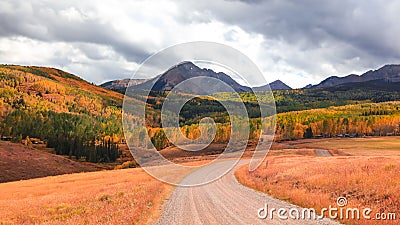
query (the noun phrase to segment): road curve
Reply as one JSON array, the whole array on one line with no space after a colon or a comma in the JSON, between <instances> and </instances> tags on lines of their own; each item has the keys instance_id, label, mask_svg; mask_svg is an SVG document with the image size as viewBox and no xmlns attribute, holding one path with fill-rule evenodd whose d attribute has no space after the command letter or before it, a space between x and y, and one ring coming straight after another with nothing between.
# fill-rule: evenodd
<instances>
[{"instance_id":1,"label":"road curve","mask_svg":"<svg viewBox=\"0 0 400 225\"><path fill-rule=\"evenodd\" d=\"M211 183L205 185L194 187L177 187L172 194L171 198L165 203L163 213L158 222L159 225L176 224L231 224L324 224L328 225L333 224L337 225L338 223L326 219L322 220L295 220L291 219L285 220L280 220L276 213L272 221L269 217L266 219L259 219L257 215L259 209L263 207L267 203L269 209L274 208L278 209L283 208L289 209L294 207L300 210L302 209L259 192L257 192L238 183L233 172L246 161L242 161L236 167L223 177ZM218 168L225 168L227 162L220 162L203 168L194 172L186 177L182 182L185 183L185 179L202 179L215 173L218 172Z\"/></svg>"}]
</instances>

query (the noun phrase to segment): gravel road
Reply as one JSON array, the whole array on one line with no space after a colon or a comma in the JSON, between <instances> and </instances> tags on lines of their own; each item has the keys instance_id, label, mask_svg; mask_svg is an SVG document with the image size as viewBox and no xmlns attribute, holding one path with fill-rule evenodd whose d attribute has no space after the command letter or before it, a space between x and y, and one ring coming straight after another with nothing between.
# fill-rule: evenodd
<instances>
[{"instance_id":1,"label":"gravel road","mask_svg":"<svg viewBox=\"0 0 400 225\"><path fill-rule=\"evenodd\" d=\"M316 149L315 152L316 155L319 156L326 157L330 157L332 156L330 152L328 150Z\"/></svg>"},{"instance_id":2,"label":"gravel road","mask_svg":"<svg viewBox=\"0 0 400 225\"><path fill-rule=\"evenodd\" d=\"M172 224L254 224L334 224L340 224L329 220L295 220L291 219L285 220L280 219L276 213L271 221L269 214L267 219L258 219L258 210L268 204L268 212L272 208L285 208L287 209L295 207L301 212L301 208L292 205L282 201L278 200L260 192L257 192L238 183L233 173L241 165L247 162L242 160L233 170L221 178L211 183L205 185L194 187L177 187L169 200L165 203L163 213L158 223L159 225ZM185 178L182 182L184 183L191 179L199 179L203 180L214 173L220 168L225 168L228 162L220 162L203 168L194 172Z\"/></svg>"}]
</instances>

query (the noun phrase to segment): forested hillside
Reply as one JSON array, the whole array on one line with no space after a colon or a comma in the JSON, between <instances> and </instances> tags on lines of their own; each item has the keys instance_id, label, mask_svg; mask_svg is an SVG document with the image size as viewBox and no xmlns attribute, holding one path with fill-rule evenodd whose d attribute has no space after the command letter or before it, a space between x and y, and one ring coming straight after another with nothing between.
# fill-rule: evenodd
<instances>
[{"instance_id":1,"label":"forested hillside","mask_svg":"<svg viewBox=\"0 0 400 225\"><path fill-rule=\"evenodd\" d=\"M277 114L276 119L276 133L275 140L279 141L305 138L322 137L350 137L377 136L400 135L400 102L385 102L381 103L365 103L335 107L335 106L319 109L314 109L281 113ZM148 131L152 136L152 141L159 150L170 145L164 134L162 128L149 128ZM217 134L214 142L225 143L230 139L231 126L229 122L217 123ZM259 136L261 126L268 129L274 125L268 120L263 126L258 118L250 118L250 139L254 139ZM182 126L181 132L191 139L197 139L200 135L199 125L195 124Z\"/></svg>"},{"instance_id":2,"label":"forested hillside","mask_svg":"<svg viewBox=\"0 0 400 225\"><path fill-rule=\"evenodd\" d=\"M67 155L93 162L102 162L115 161L119 152L115 144L122 137L121 120L121 107L123 95L91 84L74 75L53 68L0 65L0 136L12 136L14 140L18 142L27 137L39 138L47 142L48 147L54 147L57 154Z\"/></svg>"},{"instance_id":3,"label":"forested hillside","mask_svg":"<svg viewBox=\"0 0 400 225\"><path fill-rule=\"evenodd\" d=\"M391 83L391 84L373 81L361 84L357 83L327 88L300 89L288 90L281 90L273 91L276 107L278 113L285 112L311 109L318 108L326 108L332 106L341 106L351 104L374 102L374 103L400 100L400 83ZM255 95L251 93L239 93L242 99L246 103L250 103L257 104ZM221 99L227 100L231 99L232 93L216 93L214 96ZM257 92L259 97L261 96L260 102L270 102L269 95L262 92Z\"/></svg>"},{"instance_id":4,"label":"forested hillside","mask_svg":"<svg viewBox=\"0 0 400 225\"><path fill-rule=\"evenodd\" d=\"M354 105L349 105L337 107L332 107L321 109L313 109L301 111L297 111L278 114L277 119L277 123L276 140L283 140L303 138L309 138L317 136L324 137L344 136L353 137L358 137L366 135L375 136L400 135L400 102L396 101L395 102L373 103L366 103Z\"/></svg>"},{"instance_id":5,"label":"forested hillside","mask_svg":"<svg viewBox=\"0 0 400 225\"><path fill-rule=\"evenodd\" d=\"M380 90L371 90L366 89L340 90L302 90L278 91L274 92L278 112L276 130L276 140L287 140L303 138L340 136L347 137L400 135L400 101L379 102L383 96L392 99L400 99L397 91L386 91L384 96ZM224 107L215 100L203 98L194 98L186 103L180 113L181 132L191 139L197 139L200 135L198 123L202 117L212 117L217 124L217 135L214 141L223 143L229 140L231 126L228 115ZM158 149L166 148L169 144L160 125L160 109L166 95L159 93L156 98L148 102L155 110L149 119L152 125L147 131ZM250 138L258 137L261 126L258 107L253 93L239 93L248 111L250 120ZM214 95L232 105L230 93L219 93ZM265 99L260 99L260 103L269 102L270 98L265 95ZM264 124L263 126L271 126L271 124Z\"/></svg>"}]
</instances>

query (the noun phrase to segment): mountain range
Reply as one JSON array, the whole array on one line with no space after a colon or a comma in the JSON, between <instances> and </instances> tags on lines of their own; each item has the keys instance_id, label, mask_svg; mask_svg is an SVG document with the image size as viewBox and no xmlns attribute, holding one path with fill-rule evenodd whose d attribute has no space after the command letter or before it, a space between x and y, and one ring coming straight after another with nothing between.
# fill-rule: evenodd
<instances>
[{"instance_id":1,"label":"mountain range","mask_svg":"<svg viewBox=\"0 0 400 225\"><path fill-rule=\"evenodd\" d=\"M151 89L155 91L169 91L171 90L180 83L191 78L197 78L196 82L191 82L187 83L183 92L202 93L230 92L229 91L226 86L206 78L206 77L218 79L230 87L237 92L247 92L251 91L251 87L243 86L238 83L228 75L222 72L216 72L210 69L197 67L194 63L186 61L179 64L171 68L162 74L151 79L146 80L144 79L131 79L131 83L129 79L117 80L111 81L101 84L101 86L107 88L121 92L124 92L128 85L131 85L131 88L148 90ZM291 88L280 80L276 80L268 85L253 88L254 91L258 91L269 90L269 86L273 90L290 90Z\"/></svg>"},{"instance_id":2,"label":"mountain range","mask_svg":"<svg viewBox=\"0 0 400 225\"><path fill-rule=\"evenodd\" d=\"M197 93L202 94L209 93L224 92L228 91L227 86L222 85L218 82L214 82L214 80L206 78L214 78L221 81L231 87L234 91L239 92L248 92L252 90L248 87L239 84L233 79L224 73L220 72L217 73L210 69L205 69L200 68L191 62L183 62L171 68L159 76L137 85L132 86L132 88L139 89L144 89L148 90L151 89L157 91L170 91L179 84L184 81L189 81L183 86L177 87L182 89L182 92L191 93ZM190 78L198 78L190 83Z\"/></svg>"},{"instance_id":3,"label":"mountain range","mask_svg":"<svg viewBox=\"0 0 400 225\"><path fill-rule=\"evenodd\" d=\"M354 83L358 83L360 84L365 82L374 81L382 83L382 82L387 83L395 83L400 82L400 65L386 65L376 70L371 70L360 75L352 74L343 77L333 76L329 77L318 84L308 88L325 88Z\"/></svg>"},{"instance_id":4,"label":"mountain range","mask_svg":"<svg viewBox=\"0 0 400 225\"><path fill-rule=\"evenodd\" d=\"M110 81L103 84L101 86L124 93L130 81L133 89L151 89L158 91L168 91L173 89L178 84L187 79L197 77L210 77L218 79L226 83L237 92L246 92L250 91L250 88L239 84L229 76L221 72L214 72L212 69L200 68L191 62L183 62L166 71L166 72L151 79L127 79ZM386 65L376 70L371 70L366 72L361 75L353 74L341 77L337 76L332 76L327 78L318 84L314 85L310 84L302 88L304 89L315 88L329 88L341 86L349 86L371 85L371 81L378 83L374 86L379 86L380 89L388 85L388 83L400 83L400 65ZM276 90L291 90L292 88L280 80L277 80L264 86L252 87L253 91ZM200 85L192 83L191 86L187 87L188 92L192 91L200 94L202 87L207 87L207 92L222 92L221 86L214 83L209 84L205 83Z\"/></svg>"}]
</instances>

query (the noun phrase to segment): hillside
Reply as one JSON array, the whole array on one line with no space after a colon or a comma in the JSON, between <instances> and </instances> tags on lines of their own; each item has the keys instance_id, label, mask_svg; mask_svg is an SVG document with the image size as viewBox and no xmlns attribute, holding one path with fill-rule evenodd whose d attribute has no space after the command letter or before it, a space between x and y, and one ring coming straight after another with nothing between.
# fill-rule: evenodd
<instances>
[{"instance_id":1,"label":"hillside","mask_svg":"<svg viewBox=\"0 0 400 225\"><path fill-rule=\"evenodd\" d=\"M41 151L18 144L8 142L0 141L0 170L2 171L0 174L0 183L21 180L50 176L82 172L86 172L100 170L101 168L92 164L85 164L73 161L61 156L59 156Z\"/></svg>"},{"instance_id":2,"label":"hillside","mask_svg":"<svg viewBox=\"0 0 400 225\"><path fill-rule=\"evenodd\" d=\"M28 136L45 140L49 147L55 148L56 154L67 155L93 162L104 162L115 161L118 156L118 150L114 143L122 138L121 114L122 94L92 84L72 74L57 69L42 67L7 65L0 65L0 136L11 136L17 143Z\"/></svg>"},{"instance_id":3,"label":"hillside","mask_svg":"<svg viewBox=\"0 0 400 225\"><path fill-rule=\"evenodd\" d=\"M355 104L336 107L332 107L317 109L313 109L281 113L277 115L277 120L276 140L286 140L317 137L333 137L337 136L344 137L379 136L395 136L400 135L400 101L394 101L394 102L372 103Z\"/></svg>"},{"instance_id":4,"label":"hillside","mask_svg":"<svg viewBox=\"0 0 400 225\"><path fill-rule=\"evenodd\" d=\"M126 89L128 86L129 85L137 85L145 82L149 80L147 79L131 79L127 78L127 79L118 80L114 80L106 82L100 85L102 87L119 92L124 94Z\"/></svg>"},{"instance_id":5,"label":"hillside","mask_svg":"<svg viewBox=\"0 0 400 225\"><path fill-rule=\"evenodd\" d=\"M64 112L73 113L86 112L92 114L100 115L104 113L109 106L121 106L123 95L115 92L108 89L93 85L86 81L76 76L57 69L42 67L5 65L0 65L0 81L1 88L0 93L1 103L1 107L10 108L24 108L50 110L58 112Z\"/></svg>"}]
</instances>

